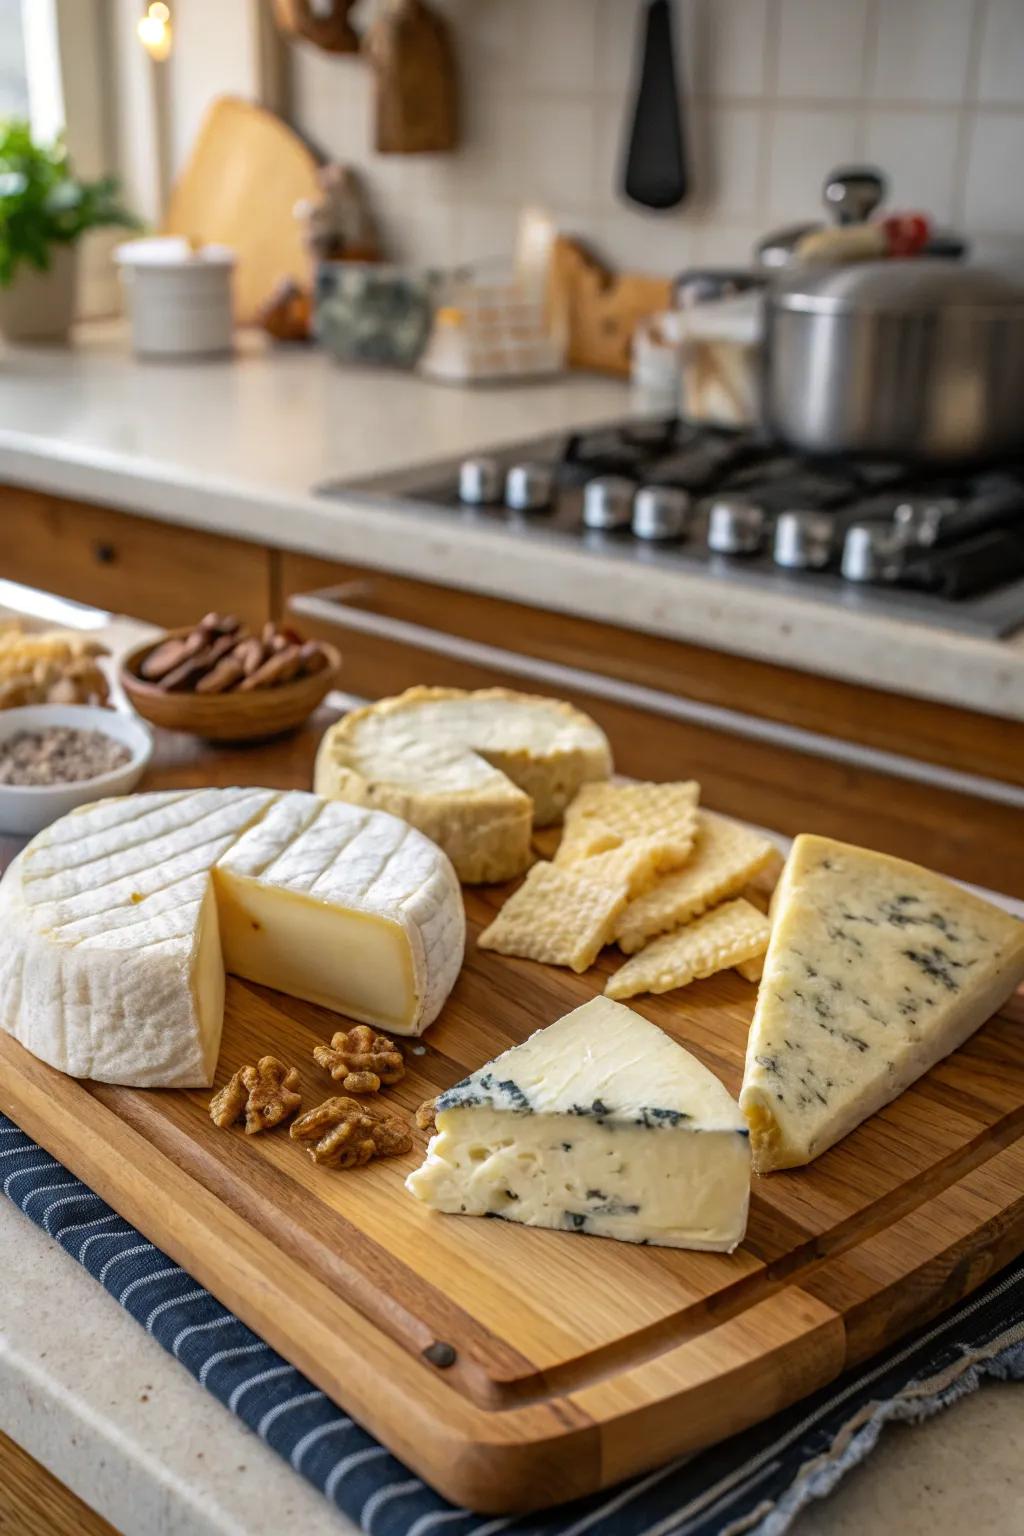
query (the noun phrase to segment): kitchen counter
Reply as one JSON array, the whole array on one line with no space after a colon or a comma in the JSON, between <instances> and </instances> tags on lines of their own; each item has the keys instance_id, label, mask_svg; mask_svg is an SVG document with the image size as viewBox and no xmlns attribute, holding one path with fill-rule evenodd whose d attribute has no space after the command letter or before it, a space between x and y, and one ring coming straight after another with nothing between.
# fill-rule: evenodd
<instances>
[{"instance_id":1,"label":"kitchen counter","mask_svg":"<svg viewBox=\"0 0 1024 1536\"><path fill-rule=\"evenodd\" d=\"M243 336L234 359L207 363L140 363L131 358L121 325L83 327L73 350L9 349L0 353L0 480L149 517L445 584L996 715L1024 721L1024 630L1005 641L991 641L861 612L810 598L784 596L702 575L624 562L596 552L456 522L444 513L418 514L314 496L311 488L325 480L366 477L539 434L614 418L630 410L631 394L624 384L585 376L526 386L460 390L389 372L340 369L312 348L270 348L257 336Z\"/></svg>"}]
</instances>

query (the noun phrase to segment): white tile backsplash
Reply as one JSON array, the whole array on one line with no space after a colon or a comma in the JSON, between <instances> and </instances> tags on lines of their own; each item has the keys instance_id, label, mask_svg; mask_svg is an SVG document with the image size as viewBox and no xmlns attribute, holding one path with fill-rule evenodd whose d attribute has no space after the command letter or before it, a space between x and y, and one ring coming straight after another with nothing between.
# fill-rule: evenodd
<instances>
[{"instance_id":1,"label":"white tile backsplash","mask_svg":"<svg viewBox=\"0 0 1024 1536\"><path fill-rule=\"evenodd\" d=\"M524 34L526 80L531 87L568 92L593 90L597 68L598 9L593 0L519 0L519 15ZM467 16L467 25L472 25L471 19Z\"/></svg>"},{"instance_id":2,"label":"white tile backsplash","mask_svg":"<svg viewBox=\"0 0 1024 1536\"><path fill-rule=\"evenodd\" d=\"M1024 106L1024 0L987 0L982 12L978 64L977 96L980 101L1008 103Z\"/></svg>"},{"instance_id":3,"label":"white tile backsplash","mask_svg":"<svg viewBox=\"0 0 1024 1536\"><path fill-rule=\"evenodd\" d=\"M977 226L997 234L1024 236L1024 198L1021 187L1021 179L1024 168L1024 114L1001 113L993 111L977 113L970 125L964 213L969 226Z\"/></svg>"},{"instance_id":4,"label":"white tile backsplash","mask_svg":"<svg viewBox=\"0 0 1024 1536\"><path fill-rule=\"evenodd\" d=\"M967 86L973 28L977 23L977 0L877 0L879 11L871 92L876 99L960 102Z\"/></svg>"},{"instance_id":5,"label":"white tile backsplash","mask_svg":"<svg viewBox=\"0 0 1024 1536\"><path fill-rule=\"evenodd\" d=\"M854 100L862 95L867 28L867 0L818 0L810 7L807 0L781 0L777 57L776 95L783 98L810 98Z\"/></svg>"},{"instance_id":6,"label":"white tile backsplash","mask_svg":"<svg viewBox=\"0 0 1024 1536\"><path fill-rule=\"evenodd\" d=\"M889 201L895 208L925 210L936 220L948 223L956 218L956 168L960 126L957 113L888 109L879 107L869 110L866 121L865 156L869 162L885 167L890 189Z\"/></svg>"},{"instance_id":7,"label":"white tile backsplash","mask_svg":"<svg viewBox=\"0 0 1024 1536\"><path fill-rule=\"evenodd\" d=\"M829 171L836 166L861 158L860 119L854 110L832 110L816 107L779 109L773 114L767 208L771 221L784 222L815 219L821 212L821 189Z\"/></svg>"},{"instance_id":8,"label":"white tile backsplash","mask_svg":"<svg viewBox=\"0 0 1024 1536\"><path fill-rule=\"evenodd\" d=\"M434 262L469 260L511 251L519 206L544 201L567 229L592 242L608 261L646 271L669 271L691 264L744 264L758 238L779 223L819 217L821 184L827 172L842 161L868 160L889 174L892 208L923 208L942 223L966 229L980 254L1024 257L1024 0L677 0L676 16L692 193L680 210L658 214L629 207L619 196L622 150L646 0L436 0L453 25L461 80L463 139L455 154L387 158L372 151L373 76L362 60L330 57L302 45L291 48L292 111L297 125L322 150L363 170L397 256Z\"/></svg>"}]
</instances>

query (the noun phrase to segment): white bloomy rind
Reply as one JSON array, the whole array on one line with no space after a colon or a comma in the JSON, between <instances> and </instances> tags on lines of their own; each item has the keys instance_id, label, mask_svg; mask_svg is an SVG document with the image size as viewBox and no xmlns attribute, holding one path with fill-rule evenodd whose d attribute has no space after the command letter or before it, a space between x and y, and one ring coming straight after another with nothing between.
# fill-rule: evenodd
<instances>
[{"instance_id":1,"label":"white bloomy rind","mask_svg":"<svg viewBox=\"0 0 1024 1536\"><path fill-rule=\"evenodd\" d=\"M525 1224L663 1246L732 1251L746 1231L750 1176L749 1138L740 1110L714 1075L662 1031L620 1004L599 996L504 1054L439 1097L436 1124L424 1164L405 1181L411 1193L434 1209L451 1214L496 1215Z\"/></svg>"},{"instance_id":2,"label":"white bloomy rind","mask_svg":"<svg viewBox=\"0 0 1024 1536\"><path fill-rule=\"evenodd\" d=\"M36 1056L73 1076L138 1086L205 1086L212 1081L222 1029L225 957L231 971L401 1034L419 1034L436 1018L461 968L465 934L461 890L447 857L416 830L386 813L326 802L313 795L257 789L213 789L134 796L84 807L40 833L0 881L0 1024Z\"/></svg>"}]
</instances>

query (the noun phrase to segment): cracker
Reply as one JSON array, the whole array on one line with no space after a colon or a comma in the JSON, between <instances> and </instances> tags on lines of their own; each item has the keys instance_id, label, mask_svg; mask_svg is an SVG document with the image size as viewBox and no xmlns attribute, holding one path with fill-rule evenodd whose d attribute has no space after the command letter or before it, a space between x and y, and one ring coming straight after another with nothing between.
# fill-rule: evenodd
<instances>
[{"instance_id":1,"label":"cracker","mask_svg":"<svg viewBox=\"0 0 1024 1536\"><path fill-rule=\"evenodd\" d=\"M626 954L641 950L653 937L692 921L704 911L738 894L778 857L775 845L766 837L732 820L707 811L697 812L697 835L692 855L682 869L662 875L650 889L629 902L616 928L616 941Z\"/></svg>"},{"instance_id":2,"label":"cracker","mask_svg":"<svg viewBox=\"0 0 1024 1536\"><path fill-rule=\"evenodd\" d=\"M752 983L759 984L763 973L764 959L764 953L753 959L737 964L734 968L742 978Z\"/></svg>"},{"instance_id":3,"label":"cracker","mask_svg":"<svg viewBox=\"0 0 1024 1536\"><path fill-rule=\"evenodd\" d=\"M661 846L655 838L630 838L617 847L559 867L606 885L626 884L629 897L637 896L651 888L658 878L662 856Z\"/></svg>"},{"instance_id":4,"label":"cracker","mask_svg":"<svg viewBox=\"0 0 1024 1536\"><path fill-rule=\"evenodd\" d=\"M513 894L478 940L479 947L551 964L566 966L579 973L587 970L610 939L617 918L628 899L628 887L624 879L612 884L593 880L572 869L562 869L544 861L533 866L517 891Z\"/></svg>"},{"instance_id":5,"label":"cracker","mask_svg":"<svg viewBox=\"0 0 1024 1536\"><path fill-rule=\"evenodd\" d=\"M662 870L676 868L689 858L696 834L700 785L695 781L669 783L591 783L583 785L565 813L563 838L555 859L559 865L571 864L616 848L633 838L649 838L658 844L658 864Z\"/></svg>"},{"instance_id":6,"label":"cracker","mask_svg":"<svg viewBox=\"0 0 1024 1536\"><path fill-rule=\"evenodd\" d=\"M625 963L610 979L605 989L606 995L620 999L646 992L663 993L761 956L767 949L770 930L769 920L747 901L738 898L706 912L690 924L658 938Z\"/></svg>"}]
</instances>

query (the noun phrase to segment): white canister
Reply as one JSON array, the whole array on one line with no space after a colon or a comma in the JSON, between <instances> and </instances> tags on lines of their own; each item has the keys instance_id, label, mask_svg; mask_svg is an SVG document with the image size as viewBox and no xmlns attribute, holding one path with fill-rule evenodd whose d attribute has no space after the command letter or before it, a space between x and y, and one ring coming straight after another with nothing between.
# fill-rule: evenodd
<instances>
[{"instance_id":1,"label":"white canister","mask_svg":"<svg viewBox=\"0 0 1024 1536\"><path fill-rule=\"evenodd\" d=\"M194 248L181 237L157 237L132 241L119 246L115 252L131 315L133 351L140 357L190 357L223 355L232 349L232 279L236 255L227 247L212 245Z\"/></svg>"}]
</instances>

